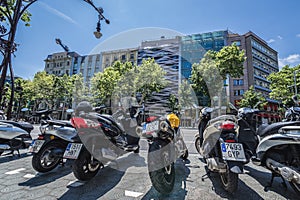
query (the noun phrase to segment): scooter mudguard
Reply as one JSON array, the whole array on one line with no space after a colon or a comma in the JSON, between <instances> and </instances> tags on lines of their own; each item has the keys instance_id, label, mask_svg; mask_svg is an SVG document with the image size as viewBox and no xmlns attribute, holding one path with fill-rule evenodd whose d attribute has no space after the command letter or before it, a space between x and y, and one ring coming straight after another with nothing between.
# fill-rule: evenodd
<instances>
[{"instance_id":1,"label":"scooter mudguard","mask_svg":"<svg viewBox=\"0 0 300 200\"><path fill-rule=\"evenodd\" d=\"M227 161L227 164L231 172L238 174L240 174L244 173L243 168L244 168L244 164L240 162L232 161Z\"/></svg>"}]
</instances>

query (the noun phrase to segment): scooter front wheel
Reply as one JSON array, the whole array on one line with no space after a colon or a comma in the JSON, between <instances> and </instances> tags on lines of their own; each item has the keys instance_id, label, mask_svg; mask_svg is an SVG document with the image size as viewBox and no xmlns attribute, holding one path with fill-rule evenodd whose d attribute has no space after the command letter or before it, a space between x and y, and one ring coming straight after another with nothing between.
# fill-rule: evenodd
<instances>
[{"instance_id":1,"label":"scooter front wheel","mask_svg":"<svg viewBox=\"0 0 300 200\"><path fill-rule=\"evenodd\" d=\"M200 154L200 137L197 137L195 141L195 147L198 153Z\"/></svg>"},{"instance_id":2,"label":"scooter front wheel","mask_svg":"<svg viewBox=\"0 0 300 200\"><path fill-rule=\"evenodd\" d=\"M79 157L75 161L72 166L73 173L76 178L81 181L87 181L93 178L98 172L101 167L100 163L98 161L94 160L91 159L91 154L84 148L83 148L80 153Z\"/></svg>"},{"instance_id":3,"label":"scooter front wheel","mask_svg":"<svg viewBox=\"0 0 300 200\"><path fill-rule=\"evenodd\" d=\"M163 151L158 143L159 142L155 142L150 145L148 155L148 167L150 179L154 188L160 193L163 194L169 194L173 189L175 181L175 172L174 161L169 160L172 158L170 154L172 154L165 149Z\"/></svg>"}]
</instances>

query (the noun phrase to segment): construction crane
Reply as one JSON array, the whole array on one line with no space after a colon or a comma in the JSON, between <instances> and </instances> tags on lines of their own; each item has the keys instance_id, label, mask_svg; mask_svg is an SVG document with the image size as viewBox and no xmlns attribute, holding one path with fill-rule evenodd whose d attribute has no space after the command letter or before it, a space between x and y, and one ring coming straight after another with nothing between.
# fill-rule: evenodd
<instances>
[{"instance_id":1,"label":"construction crane","mask_svg":"<svg viewBox=\"0 0 300 200\"><path fill-rule=\"evenodd\" d=\"M58 44L67 52L69 52L69 48L65 45L62 43L61 39L57 38L55 40L57 44Z\"/></svg>"}]
</instances>

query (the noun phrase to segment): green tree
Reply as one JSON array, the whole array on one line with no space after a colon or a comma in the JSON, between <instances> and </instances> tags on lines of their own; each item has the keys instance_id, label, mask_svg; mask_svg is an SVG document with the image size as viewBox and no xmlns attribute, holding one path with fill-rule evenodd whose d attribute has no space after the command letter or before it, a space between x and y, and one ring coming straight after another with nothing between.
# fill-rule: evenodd
<instances>
[{"instance_id":1,"label":"green tree","mask_svg":"<svg viewBox=\"0 0 300 200\"><path fill-rule=\"evenodd\" d=\"M165 79L165 75L166 73L161 66L155 63L154 59L150 59L146 60L143 60L141 66L134 66L131 70L126 72L119 80L115 88L114 93L116 98L120 98L124 96L134 96L138 93L141 94L141 101L147 100L154 92L158 92L165 87L166 87L167 83Z\"/></svg>"},{"instance_id":2,"label":"green tree","mask_svg":"<svg viewBox=\"0 0 300 200\"><path fill-rule=\"evenodd\" d=\"M295 93L294 88L295 81L294 80L294 71L299 70L300 70L300 65L293 67L288 66L284 66L279 72L270 74L267 79L271 81L270 88L273 91L270 93L270 97L279 101L288 106L294 105L294 103L292 99L292 97ZM296 73L296 81L297 89L299 92L300 86L300 77L298 73L299 73L300 72Z\"/></svg>"},{"instance_id":3,"label":"green tree","mask_svg":"<svg viewBox=\"0 0 300 200\"><path fill-rule=\"evenodd\" d=\"M180 86L179 89L178 95L180 108L187 108L195 106L193 105L198 105L195 93L194 92L191 85L189 83L186 79L182 81Z\"/></svg>"},{"instance_id":4,"label":"green tree","mask_svg":"<svg viewBox=\"0 0 300 200\"><path fill-rule=\"evenodd\" d=\"M262 93L256 92L253 86L249 86L251 87L243 94L243 97L239 103L238 102L239 107L247 107L254 108L256 106L257 109L263 108L264 104L265 106L267 102L266 100L263 96Z\"/></svg>"},{"instance_id":5,"label":"green tree","mask_svg":"<svg viewBox=\"0 0 300 200\"><path fill-rule=\"evenodd\" d=\"M95 99L98 99L100 104L105 103L110 100L113 94L115 88L118 82L122 76L133 68L132 64L130 62L122 63L120 61L116 61L112 66L105 68L103 72L99 72L94 75L91 80L91 86L92 94Z\"/></svg>"},{"instance_id":6,"label":"green tree","mask_svg":"<svg viewBox=\"0 0 300 200\"><path fill-rule=\"evenodd\" d=\"M213 51L208 51L201 60L200 63L194 63L192 66L192 72L191 77L192 85L195 91L199 92L210 97L214 97L217 96L221 101L221 93L223 89L224 84L224 80L226 80L227 76L231 76L233 78L238 78L243 75L243 64L245 60L245 54L244 50L240 50L239 47L234 44L230 46L224 46L219 52Z\"/></svg>"}]
</instances>

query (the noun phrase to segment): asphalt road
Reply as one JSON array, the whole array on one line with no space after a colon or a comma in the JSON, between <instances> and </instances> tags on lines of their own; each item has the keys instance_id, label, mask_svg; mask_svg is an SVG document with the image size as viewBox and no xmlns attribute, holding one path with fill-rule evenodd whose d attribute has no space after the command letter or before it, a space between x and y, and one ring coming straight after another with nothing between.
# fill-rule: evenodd
<instances>
[{"instance_id":1,"label":"asphalt road","mask_svg":"<svg viewBox=\"0 0 300 200\"><path fill-rule=\"evenodd\" d=\"M190 153L189 158L186 162L178 159L175 166L176 172L176 182L173 192L169 195L164 196L158 193L151 185L148 173L147 164L147 145L146 141L141 141L142 148L139 155L130 153L118 159L116 163L101 170L94 179L88 182L78 182L72 173L70 162L64 166L60 166L48 173L42 174L35 172L31 165L31 160L32 156L25 150L21 150L21 157L15 156L4 156L0 157L0 199L6 200L19 199L85 199L102 199L106 200L115 199L146 199L176 199L180 200L187 199L266 199L300 199L291 188L291 186L283 187L281 178L275 178L273 186L266 192L264 188L270 180L271 176L270 172L262 168L250 164L245 167L246 173L239 176L239 187L237 192L233 195L229 195L222 189L218 174L212 174L202 181L202 176L206 174L206 169L205 164L201 161L201 157L196 151L194 145L194 136L197 130L187 129L183 129L185 139ZM37 137L38 129L35 129L32 134L33 137Z\"/></svg>"}]
</instances>

